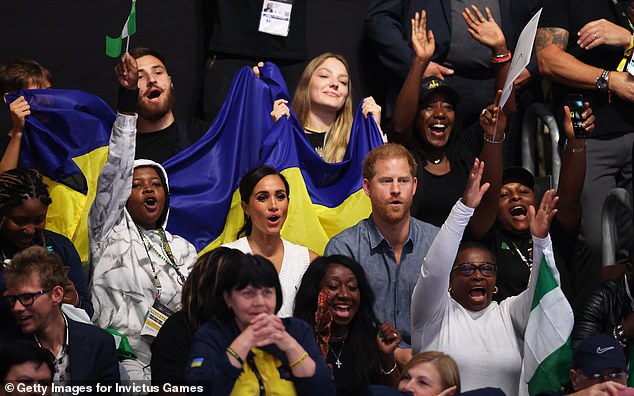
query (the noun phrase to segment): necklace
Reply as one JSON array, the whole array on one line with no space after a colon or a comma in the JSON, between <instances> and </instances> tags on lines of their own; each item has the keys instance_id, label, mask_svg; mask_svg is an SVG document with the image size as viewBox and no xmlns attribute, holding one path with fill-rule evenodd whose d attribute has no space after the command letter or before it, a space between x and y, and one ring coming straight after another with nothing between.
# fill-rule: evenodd
<instances>
[{"instance_id":1,"label":"necklace","mask_svg":"<svg viewBox=\"0 0 634 396\"><path fill-rule=\"evenodd\" d=\"M441 162L442 158L440 158L432 160L432 163L436 165L437 165Z\"/></svg>"},{"instance_id":2,"label":"necklace","mask_svg":"<svg viewBox=\"0 0 634 396\"><path fill-rule=\"evenodd\" d=\"M330 344L328 344L328 348L330 352L332 352L333 355L336 359L335 364L337 367L337 369L340 369L342 367L342 363L340 359L344 346L344 345L346 338L344 337L341 343L341 345L338 355L330 346Z\"/></svg>"}]
</instances>

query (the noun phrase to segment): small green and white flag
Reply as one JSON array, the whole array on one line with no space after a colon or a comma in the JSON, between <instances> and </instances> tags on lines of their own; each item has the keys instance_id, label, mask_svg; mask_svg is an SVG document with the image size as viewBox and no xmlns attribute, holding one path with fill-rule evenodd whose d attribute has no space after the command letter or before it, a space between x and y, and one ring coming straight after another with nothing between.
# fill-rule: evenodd
<instances>
[{"instance_id":1,"label":"small green and white flag","mask_svg":"<svg viewBox=\"0 0 634 396\"><path fill-rule=\"evenodd\" d=\"M130 36L136 33L136 0L133 0L131 10L129 15L122 29L121 35L119 37L113 38L106 35L106 55L110 57L117 58L120 56L123 39L127 38L126 43L126 52L128 52L129 46Z\"/></svg>"},{"instance_id":2,"label":"small green and white flag","mask_svg":"<svg viewBox=\"0 0 634 396\"><path fill-rule=\"evenodd\" d=\"M544 390L559 390L561 386L569 381L569 370L572 366L572 356L570 343L574 320L573 312L560 287L559 276L552 254L544 254L540 266L530 314L526 328L524 342L523 376L528 384L529 395L534 395Z\"/></svg>"}]
</instances>

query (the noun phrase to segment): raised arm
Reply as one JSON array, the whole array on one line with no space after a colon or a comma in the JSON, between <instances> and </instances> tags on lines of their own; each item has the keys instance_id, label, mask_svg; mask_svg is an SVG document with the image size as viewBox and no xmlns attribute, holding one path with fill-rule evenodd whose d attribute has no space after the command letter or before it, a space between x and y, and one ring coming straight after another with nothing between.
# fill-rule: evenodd
<instances>
[{"instance_id":1,"label":"raised arm","mask_svg":"<svg viewBox=\"0 0 634 396\"><path fill-rule=\"evenodd\" d=\"M533 240L534 251L533 252L533 263L528 288L517 296L510 297L503 301L502 304L509 304L509 309L512 320L516 329L519 334L523 334L527 324L536 287L542 259L545 256L548 261L554 265L555 262L549 232L552 221L558 212L557 205L559 198L555 196L555 192L552 188L545 193L538 209L531 205L528 212L530 223L530 229Z\"/></svg>"},{"instance_id":2,"label":"raised arm","mask_svg":"<svg viewBox=\"0 0 634 396\"><path fill-rule=\"evenodd\" d=\"M489 187L488 183L480 185L484 169L484 163L476 159L470 172L468 182L463 196L454 206L447 219L431 245L421 268L421 274L413 291L411 313L411 325L413 330L426 323L433 323L439 328L441 324L438 318L449 302L450 297L447 291L449 286L449 278L457 251L465 228L471 216ZM412 339L413 343L420 341Z\"/></svg>"},{"instance_id":3,"label":"raised arm","mask_svg":"<svg viewBox=\"0 0 634 396\"><path fill-rule=\"evenodd\" d=\"M485 7L486 16L473 4L470 9L466 7L461 14L467 24L467 29L469 33L476 41L490 49L496 74L496 90L502 89L510 66L510 55L504 34L496 21L495 21L489 8Z\"/></svg>"},{"instance_id":4,"label":"raised arm","mask_svg":"<svg viewBox=\"0 0 634 396\"><path fill-rule=\"evenodd\" d=\"M23 96L20 96L9 105L12 121L12 127L8 134L10 138L9 142L0 162L0 172L4 172L11 169L18 167L19 156L23 132L25 125L25 117L31 114L30 105Z\"/></svg>"},{"instance_id":5,"label":"raised arm","mask_svg":"<svg viewBox=\"0 0 634 396\"><path fill-rule=\"evenodd\" d=\"M482 180L489 183L490 187L484 196L481 203L477 208L469 224L471 235L476 239L480 239L484 238L494 224L496 219L503 173L503 151L504 131L506 124L506 116L504 112L499 109L499 103L502 91L499 90L496 95L494 103L486 108L480 116L480 125L484 131L484 142L481 150L480 157L487 165L484 172Z\"/></svg>"},{"instance_id":6,"label":"raised arm","mask_svg":"<svg viewBox=\"0 0 634 396\"><path fill-rule=\"evenodd\" d=\"M126 53L122 58L122 62L114 69L121 86L119 94L119 108L123 113L119 112L112 129L107 160L99 176L96 195L90 210L88 222L91 243L97 243L104 239L124 213L124 209L131 190L133 166L135 153L136 124L137 116L130 108L135 106L130 103L136 103L138 73L135 59Z\"/></svg>"},{"instance_id":7,"label":"raised arm","mask_svg":"<svg viewBox=\"0 0 634 396\"><path fill-rule=\"evenodd\" d=\"M435 50L435 42L432 30L426 31L426 13L423 9L419 15L418 11L411 20L412 26L412 45L415 55L404 83L396 100L392 120L392 130L388 137L391 142L406 143L412 138L412 133L417 114L420 89L423 78L423 74L428 65Z\"/></svg>"},{"instance_id":8,"label":"raised arm","mask_svg":"<svg viewBox=\"0 0 634 396\"><path fill-rule=\"evenodd\" d=\"M557 219L564 229L568 232L572 232L578 225L581 217L581 207L580 198L583 188L586 169L585 139L576 138L574 134L573 127L568 106L564 106L564 128L567 140L564 147L562 165L559 179L557 195L559 198L559 211L557 215ZM586 109L581 116L584 120L583 127L586 132L591 132L594 128L594 122L595 118L587 101L584 105Z\"/></svg>"}]
</instances>

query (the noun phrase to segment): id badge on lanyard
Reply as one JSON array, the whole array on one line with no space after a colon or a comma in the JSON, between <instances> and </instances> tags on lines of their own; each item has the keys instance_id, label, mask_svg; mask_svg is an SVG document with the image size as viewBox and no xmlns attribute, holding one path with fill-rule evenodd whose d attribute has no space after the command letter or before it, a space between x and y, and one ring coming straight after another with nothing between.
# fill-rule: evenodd
<instances>
[{"instance_id":1,"label":"id badge on lanyard","mask_svg":"<svg viewBox=\"0 0 634 396\"><path fill-rule=\"evenodd\" d=\"M147 335L155 337L164 323L173 313L168 307L164 305L156 298L153 305L149 310L143 327L141 331L141 335Z\"/></svg>"},{"instance_id":2,"label":"id badge on lanyard","mask_svg":"<svg viewBox=\"0 0 634 396\"><path fill-rule=\"evenodd\" d=\"M278 36L287 37L289 32L293 0L264 0L263 2L259 27L258 31L265 33Z\"/></svg>"}]
</instances>

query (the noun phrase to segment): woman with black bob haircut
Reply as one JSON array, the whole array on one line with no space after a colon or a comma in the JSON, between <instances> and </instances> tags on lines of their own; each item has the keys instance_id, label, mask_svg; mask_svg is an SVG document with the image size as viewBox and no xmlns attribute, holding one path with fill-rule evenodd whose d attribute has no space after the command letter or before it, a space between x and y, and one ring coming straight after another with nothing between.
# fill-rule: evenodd
<instances>
[{"instance_id":1,"label":"woman with black bob haircut","mask_svg":"<svg viewBox=\"0 0 634 396\"><path fill-rule=\"evenodd\" d=\"M306 270L312 260L318 255L304 246L294 244L281 238L281 231L288 214L290 187L285 177L275 169L269 166L259 166L252 169L242 177L239 187L245 220L244 225L238 234L239 240L222 245L236 249L244 253L260 255L266 258L272 262L277 272L281 283L283 299L284 303L278 313L280 317L287 317L292 315L292 307L296 291Z\"/></svg>"},{"instance_id":2,"label":"woman with black bob haircut","mask_svg":"<svg viewBox=\"0 0 634 396\"><path fill-rule=\"evenodd\" d=\"M394 358L394 351L401 337L394 326L386 322L380 325L373 310L374 295L361 266L351 258L340 255L320 257L313 261L304 275L295 302L294 317L304 320L311 324L315 332L322 354L332 369L338 394L366 394L371 384L381 384L393 386L397 383L400 374Z\"/></svg>"},{"instance_id":3,"label":"woman with black bob haircut","mask_svg":"<svg viewBox=\"0 0 634 396\"><path fill-rule=\"evenodd\" d=\"M303 321L293 318L279 318L276 314L282 305L281 288L276 270L270 261L263 257L244 254L236 251L236 255L231 257L220 269L213 297L216 319L202 326L195 335L186 375L187 384L203 386L204 393L216 395L243 394L268 394L274 389L276 394L293 395L334 395L335 391L331 376L317 346L311 327Z\"/></svg>"},{"instance_id":4,"label":"woman with black bob haircut","mask_svg":"<svg viewBox=\"0 0 634 396\"><path fill-rule=\"evenodd\" d=\"M219 247L200 256L194 265L183 287L181 301L182 308L167 319L151 345L151 357L152 381L153 385L172 384L185 384L185 372L193 340L194 333L203 325L215 317L213 299L218 273L225 264L241 253L236 250L223 247Z\"/></svg>"}]
</instances>

